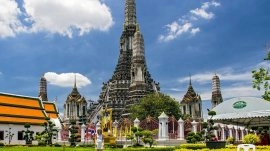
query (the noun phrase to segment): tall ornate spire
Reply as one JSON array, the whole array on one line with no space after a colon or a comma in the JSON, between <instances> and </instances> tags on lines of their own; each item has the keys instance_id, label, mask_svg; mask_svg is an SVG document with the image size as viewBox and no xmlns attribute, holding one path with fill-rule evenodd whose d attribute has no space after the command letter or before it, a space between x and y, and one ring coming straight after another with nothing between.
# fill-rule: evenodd
<instances>
[{"instance_id":1,"label":"tall ornate spire","mask_svg":"<svg viewBox=\"0 0 270 151\"><path fill-rule=\"evenodd\" d=\"M135 32L132 44L133 44L132 47L133 45L132 61L133 65L135 63L140 63L144 65L145 66L144 45L144 41L143 36L140 31L139 26L137 23L136 28L136 32Z\"/></svg>"},{"instance_id":2,"label":"tall ornate spire","mask_svg":"<svg viewBox=\"0 0 270 151\"><path fill-rule=\"evenodd\" d=\"M38 97L41 98L42 101L48 101L47 94L47 81L44 75L44 73L41 77L40 82L39 94Z\"/></svg>"},{"instance_id":3,"label":"tall ornate spire","mask_svg":"<svg viewBox=\"0 0 270 151\"><path fill-rule=\"evenodd\" d=\"M189 82L189 86L192 86L191 79L191 74L189 74L189 79L190 77Z\"/></svg>"},{"instance_id":4,"label":"tall ornate spire","mask_svg":"<svg viewBox=\"0 0 270 151\"><path fill-rule=\"evenodd\" d=\"M125 19L124 24L125 26L132 25L136 25L136 5L135 0L126 0L125 7Z\"/></svg>"},{"instance_id":5,"label":"tall ornate spire","mask_svg":"<svg viewBox=\"0 0 270 151\"><path fill-rule=\"evenodd\" d=\"M74 83L74 88L77 88L76 83L76 73L74 74L75 78Z\"/></svg>"},{"instance_id":6,"label":"tall ornate spire","mask_svg":"<svg viewBox=\"0 0 270 151\"><path fill-rule=\"evenodd\" d=\"M74 75L74 86L72 90L71 94L74 96L79 94L76 83L76 72Z\"/></svg>"},{"instance_id":7,"label":"tall ornate spire","mask_svg":"<svg viewBox=\"0 0 270 151\"><path fill-rule=\"evenodd\" d=\"M219 77L215 74L212 79L212 102L211 100L212 104L212 108L213 108L219 104L223 102L223 101L220 88L220 81Z\"/></svg>"},{"instance_id":8,"label":"tall ornate spire","mask_svg":"<svg viewBox=\"0 0 270 151\"><path fill-rule=\"evenodd\" d=\"M147 88L147 85L145 81L146 77L147 69L145 61L144 48L144 42L142 34L141 34L139 29L139 25L137 23L136 28L136 32L135 32L132 44L133 49L131 65L131 84L129 89L130 95L130 100L126 103L129 105L131 105L138 102L141 97L145 96Z\"/></svg>"},{"instance_id":9,"label":"tall ornate spire","mask_svg":"<svg viewBox=\"0 0 270 151\"><path fill-rule=\"evenodd\" d=\"M139 101L140 98L150 93L155 91L159 91L159 85L155 83L150 74L147 70L145 58L144 42L143 37L136 20L136 5L135 0L125 0L125 14L124 25L121 37L120 38L120 52L117 65L113 74L112 78L105 83L103 83L102 91L99 97L99 102L104 105L108 103L108 107L113 109L113 120L118 119L127 112L126 108L131 105Z\"/></svg>"}]
</instances>

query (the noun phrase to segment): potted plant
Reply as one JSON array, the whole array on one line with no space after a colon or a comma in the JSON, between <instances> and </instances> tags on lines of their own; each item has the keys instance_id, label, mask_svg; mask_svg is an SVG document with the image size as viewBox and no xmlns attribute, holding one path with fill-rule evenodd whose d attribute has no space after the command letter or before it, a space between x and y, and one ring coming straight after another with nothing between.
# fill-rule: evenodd
<instances>
[{"instance_id":1,"label":"potted plant","mask_svg":"<svg viewBox=\"0 0 270 151\"><path fill-rule=\"evenodd\" d=\"M217 138L214 133L215 132L213 131L218 129L218 127L214 126L214 122L212 118L216 115L216 112L214 111L209 111L208 114L210 117L207 122L205 122L203 123L203 127L205 130L205 135L206 133L205 137L206 147L210 149L212 149L225 148L226 144L226 141L218 141Z\"/></svg>"}]
</instances>

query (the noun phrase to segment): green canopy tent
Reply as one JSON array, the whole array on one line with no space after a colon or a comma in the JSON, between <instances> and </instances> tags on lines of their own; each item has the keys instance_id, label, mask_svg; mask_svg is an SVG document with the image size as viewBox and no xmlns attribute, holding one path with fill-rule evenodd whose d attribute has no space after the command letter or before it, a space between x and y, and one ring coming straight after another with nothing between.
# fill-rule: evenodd
<instances>
[{"instance_id":1,"label":"green canopy tent","mask_svg":"<svg viewBox=\"0 0 270 151\"><path fill-rule=\"evenodd\" d=\"M212 109L212 110L216 112L216 114L212 119L217 123L229 124L248 127L257 127L270 126L270 102L267 101L260 98L252 97L237 97L225 101L221 103L217 106Z\"/></svg>"}]
</instances>

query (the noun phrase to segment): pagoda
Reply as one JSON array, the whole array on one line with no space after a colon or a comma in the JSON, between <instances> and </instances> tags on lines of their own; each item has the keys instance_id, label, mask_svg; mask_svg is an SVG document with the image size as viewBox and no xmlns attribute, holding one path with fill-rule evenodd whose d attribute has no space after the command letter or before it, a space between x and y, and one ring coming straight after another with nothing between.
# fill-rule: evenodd
<instances>
[{"instance_id":1,"label":"pagoda","mask_svg":"<svg viewBox=\"0 0 270 151\"><path fill-rule=\"evenodd\" d=\"M200 95L195 92L192 85L191 81L191 77L190 79L188 89L181 102L180 101L182 114L187 115L188 115L194 120L198 120L202 119L202 103Z\"/></svg>"},{"instance_id":2,"label":"pagoda","mask_svg":"<svg viewBox=\"0 0 270 151\"><path fill-rule=\"evenodd\" d=\"M215 74L212 79L212 97L211 101L212 105L212 108L216 107L217 105L223 102L223 100L220 88L220 81L219 77Z\"/></svg>"},{"instance_id":3,"label":"pagoda","mask_svg":"<svg viewBox=\"0 0 270 151\"><path fill-rule=\"evenodd\" d=\"M159 91L159 84L152 79L150 74L147 68L145 56L144 43L143 35L140 30L139 25L136 18L136 5L135 0L125 0L125 16L123 28L122 33L120 39L120 48L118 62L115 69L111 79L110 79L105 83L103 83L102 90L99 97L99 104L103 106L103 108L106 104L108 108L112 108L112 116L113 120L121 118L124 115L128 115L127 110L128 107L139 102L141 98L150 93L157 92Z\"/></svg>"}]
</instances>

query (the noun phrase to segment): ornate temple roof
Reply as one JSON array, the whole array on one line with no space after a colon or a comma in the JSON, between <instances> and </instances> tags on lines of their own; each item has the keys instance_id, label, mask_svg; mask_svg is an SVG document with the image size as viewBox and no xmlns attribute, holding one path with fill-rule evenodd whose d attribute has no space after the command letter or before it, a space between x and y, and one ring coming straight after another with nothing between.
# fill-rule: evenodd
<instances>
[{"instance_id":1,"label":"ornate temple roof","mask_svg":"<svg viewBox=\"0 0 270 151\"><path fill-rule=\"evenodd\" d=\"M45 118L48 117L44 108L42 101L38 98L37 97L21 96L12 94L0 93L0 123L18 124L22 124L29 123L33 125L41 125L45 122L46 122Z\"/></svg>"},{"instance_id":2,"label":"ornate temple roof","mask_svg":"<svg viewBox=\"0 0 270 151\"><path fill-rule=\"evenodd\" d=\"M72 91L67 97L67 98L66 102L70 102L75 101L78 103L87 103L84 97L82 96L81 95L78 90L76 84L76 78L75 81L74 86L72 90Z\"/></svg>"},{"instance_id":3,"label":"ornate temple roof","mask_svg":"<svg viewBox=\"0 0 270 151\"><path fill-rule=\"evenodd\" d=\"M200 95L195 92L192 86L191 79L190 80L188 89L181 102L179 103L183 104L195 102L200 101L201 99Z\"/></svg>"},{"instance_id":4,"label":"ornate temple roof","mask_svg":"<svg viewBox=\"0 0 270 151\"><path fill-rule=\"evenodd\" d=\"M43 102L45 110L49 118L58 118L59 117L58 114L59 114L55 104L51 102Z\"/></svg>"}]
</instances>

